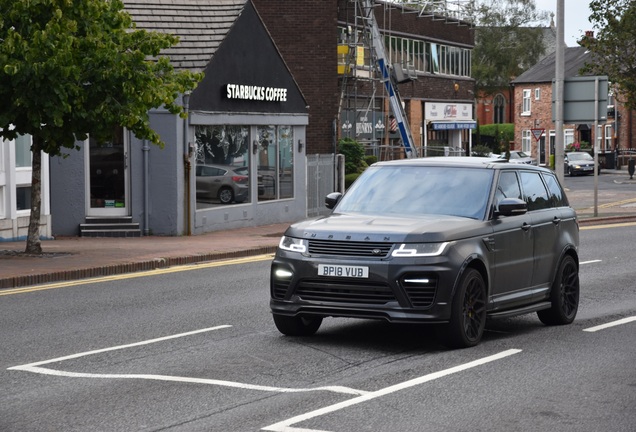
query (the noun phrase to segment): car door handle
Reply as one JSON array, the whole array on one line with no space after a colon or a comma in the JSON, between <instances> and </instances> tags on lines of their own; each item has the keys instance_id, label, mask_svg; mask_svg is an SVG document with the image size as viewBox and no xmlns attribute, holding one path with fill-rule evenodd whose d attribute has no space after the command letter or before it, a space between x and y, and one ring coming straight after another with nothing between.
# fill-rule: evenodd
<instances>
[{"instance_id":1,"label":"car door handle","mask_svg":"<svg viewBox=\"0 0 636 432\"><path fill-rule=\"evenodd\" d=\"M561 221L561 219L555 216L553 220L553 222L555 225L559 225Z\"/></svg>"},{"instance_id":2,"label":"car door handle","mask_svg":"<svg viewBox=\"0 0 636 432\"><path fill-rule=\"evenodd\" d=\"M530 230L531 227L532 226L527 223L525 221L521 227L522 230L526 231Z\"/></svg>"}]
</instances>

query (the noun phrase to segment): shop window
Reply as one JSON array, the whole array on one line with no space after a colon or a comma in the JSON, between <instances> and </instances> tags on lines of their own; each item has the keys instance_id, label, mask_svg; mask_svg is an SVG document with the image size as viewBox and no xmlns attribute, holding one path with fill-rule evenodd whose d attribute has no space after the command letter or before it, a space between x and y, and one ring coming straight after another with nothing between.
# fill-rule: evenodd
<instances>
[{"instance_id":1,"label":"shop window","mask_svg":"<svg viewBox=\"0 0 636 432\"><path fill-rule=\"evenodd\" d=\"M30 207L31 201L31 186L30 185L26 186L16 186L16 210L19 211L30 210L31 206Z\"/></svg>"},{"instance_id":2,"label":"shop window","mask_svg":"<svg viewBox=\"0 0 636 432\"><path fill-rule=\"evenodd\" d=\"M31 167L31 135L19 135L15 140L15 164L16 168Z\"/></svg>"},{"instance_id":3,"label":"shop window","mask_svg":"<svg viewBox=\"0 0 636 432\"><path fill-rule=\"evenodd\" d=\"M256 158L259 190L258 195L259 201L265 201L279 199L292 198L294 194L293 188L294 184L293 165L293 130L291 126L257 126L257 137L258 145Z\"/></svg>"},{"instance_id":4,"label":"shop window","mask_svg":"<svg viewBox=\"0 0 636 432\"><path fill-rule=\"evenodd\" d=\"M197 209L244 203L251 201L251 188L255 181L250 181L249 156L249 128L244 126L230 125L215 125L211 126L197 126L195 130L196 146L196 163L195 168Z\"/></svg>"}]
</instances>

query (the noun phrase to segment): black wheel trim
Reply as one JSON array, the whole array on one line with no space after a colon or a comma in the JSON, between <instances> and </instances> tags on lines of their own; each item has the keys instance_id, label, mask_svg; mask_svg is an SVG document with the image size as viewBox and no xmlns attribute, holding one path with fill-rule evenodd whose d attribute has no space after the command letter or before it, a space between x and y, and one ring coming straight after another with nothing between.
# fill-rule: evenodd
<instances>
[{"instance_id":1,"label":"black wheel trim","mask_svg":"<svg viewBox=\"0 0 636 432\"><path fill-rule=\"evenodd\" d=\"M474 341L479 339L484 325L486 305L485 296L485 287L481 280L475 276L467 283L462 311L464 326L464 332L467 340Z\"/></svg>"},{"instance_id":2,"label":"black wheel trim","mask_svg":"<svg viewBox=\"0 0 636 432\"><path fill-rule=\"evenodd\" d=\"M569 318L577 311L579 298L579 281L578 272L575 263L569 260L564 266L561 276L560 291L561 303L561 309L564 316Z\"/></svg>"}]
</instances>

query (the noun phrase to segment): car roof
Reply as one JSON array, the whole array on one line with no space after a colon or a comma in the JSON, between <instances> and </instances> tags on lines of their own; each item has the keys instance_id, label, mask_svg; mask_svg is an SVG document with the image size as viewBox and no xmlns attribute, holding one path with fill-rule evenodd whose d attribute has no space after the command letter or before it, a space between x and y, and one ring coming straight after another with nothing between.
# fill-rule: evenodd
<instances>
[{"instance_id":1,"label":"car roof","mask_svg":"<svg viewBox=\"0 0 636 432\"><path fill-rule=\"evenodd\" d=\"M442 156L438 157L433 157L393 160L374 163L373 166L441 166L446 167L469 168L500 169L513 169L517 170L524 169L547 172L551 172L548 169L541 167L525 164L513 164L504 159L484 157L451 156L447 157Z\"/></svg>"}]
</instances>

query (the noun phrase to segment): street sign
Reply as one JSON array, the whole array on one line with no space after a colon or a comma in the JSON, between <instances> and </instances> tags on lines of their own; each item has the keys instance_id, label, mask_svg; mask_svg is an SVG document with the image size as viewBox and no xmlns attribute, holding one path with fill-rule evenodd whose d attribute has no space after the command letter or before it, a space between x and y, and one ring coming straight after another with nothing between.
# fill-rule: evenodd
<instances>
[{"instance_id":1,"label":"street sign","mask_svg":"<svg viewBox=\"0 0 636 432\"><path fill-rule=\"evenodd\" d=\"M537 142L539 142L542 135L544 134L545 130L546 129L531 129L532 134Z\"/></svg>"},{"instance_id":2,"label":"street sign","mask_svg":"<svg viewBox=\"0 0 636 432\"><path fill-rule=\"evenodd\" d=\"M573 77L564 79L563 99L563 119L564 123L581 124L599 122L605 123L607 119L608 91L608 76L584 76L582 77ZM552 120L556 121L556 101L555 80L553 80L552 91Z\"/></svg>"}]
</instances>

